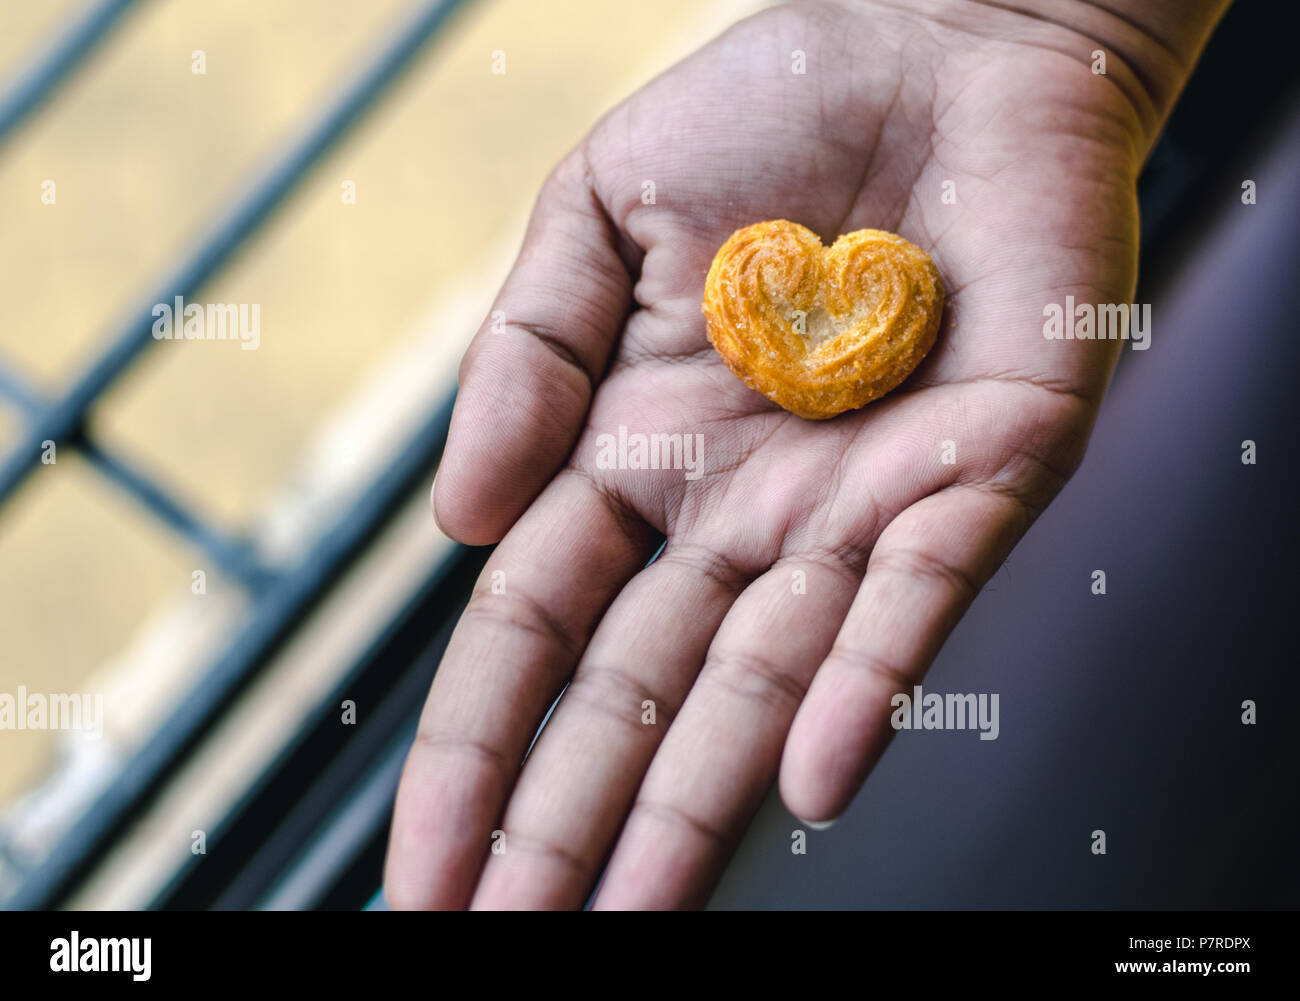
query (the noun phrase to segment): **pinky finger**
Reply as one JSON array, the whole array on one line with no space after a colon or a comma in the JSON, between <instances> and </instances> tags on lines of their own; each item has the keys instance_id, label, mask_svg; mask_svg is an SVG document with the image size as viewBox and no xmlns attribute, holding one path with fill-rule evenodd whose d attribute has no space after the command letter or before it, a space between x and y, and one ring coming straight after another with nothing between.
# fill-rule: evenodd
<instances>
[{"instance_id":1,"label":"pinky finger","mask_svg":"<svg viewBox=\"0 0 1300 1001\"><path fill-rule=\"evenodd\" d=\"M830 654L820 667L792 725L781 763L780 788L783 800L793 814L808 821L831 821L844 811L894 735L889 722L892 696L919 683L947 636L983 586L1027 528L1026 508L1013 497L973 485L947 488L912 505L889 524L875 546L863 582Z\"/></svg>"}]
</instances>

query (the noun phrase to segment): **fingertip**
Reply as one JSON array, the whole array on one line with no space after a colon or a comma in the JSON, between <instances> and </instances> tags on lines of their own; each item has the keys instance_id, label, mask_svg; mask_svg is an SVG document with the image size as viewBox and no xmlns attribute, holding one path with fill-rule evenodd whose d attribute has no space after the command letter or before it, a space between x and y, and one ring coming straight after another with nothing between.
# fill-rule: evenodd
<instances>
[{"instance_id":1,"label":"fingertip","mask_svg":"<svg viewBox=\"0 0 1300 1001\"><path fill-rule=\"evenodd\" d=\"M453 510L449 516L440 509L439 496L439 478L436 472L430 486L429 501L429 508L436 526L443 534L457 542L471 546L491 545L499 542L505 533L505 528L495 533L489 525L485 525L472 519L465 519Z\"/></svg>"},{"instance_id":2,"label":"fingertip","mask_svg":"<svg viewBox=\"0 0 1300 1001\"><path fill-rule=\"evenodd\" d=\"M829 826L839 815L834 806L833 798L825 793L825 783L812 780L808 775L804 762L787 750L782 761L779 778L779 789L781 798L787 810L802 824L813 829L822 829L819 825Z\"/></svg>"},{"instance_id":3,"label":"fingertip","mask_svg":"<svg viewBox=\"0 0 1300 1001\"><path fill-rule=\"evenodd\" d=\"M780 796L786 808L801 825L815 831L827 830L839 821L852 797L852 790L843 791L825 782L809 781L801 777L788 777L794 774L782 766L780 780Z\"/></svg>"},{"instance_id":4,"label":"fingertip","mask_svg":"<svg viewBox=\"0 0 1300 1001\"><path fill-rule=\"evenodd\" d=\"M460 478L454 475L446 475L441 467L430 485L429 505L435 524L443 534L455 541L468 546L483 546L496 544L503 538L514 519L478 497L467 495L460 485Z\"/></svg>"},{"instance_id":5,"label":"fingertip","mask_svg":"<svg viewBox=\"0 0 1300 1001\"><path fill-rule=\"evenodd\" d=\"M836 741L836 729L825 729L805 719L801 722L797 715L782 757L779 774L779 792L786 807L795 817L814 829L826 829L846 811L870 766L871 753L852 741Z\"/></svg>"}]
</instances>

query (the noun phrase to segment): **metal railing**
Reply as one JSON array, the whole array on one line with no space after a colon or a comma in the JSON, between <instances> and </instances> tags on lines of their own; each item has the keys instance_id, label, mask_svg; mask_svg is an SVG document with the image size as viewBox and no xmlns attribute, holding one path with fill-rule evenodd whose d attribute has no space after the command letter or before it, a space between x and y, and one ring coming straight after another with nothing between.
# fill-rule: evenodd
<instances>
[{"instance_id":1,"label":"metal railing","mask_svg":"<svg viewBox=\"0 0 1300 1001\"><path fill-rule=\"evenodd\" d=\"M91 410L153 343L153 305L193 296L227 264L286 200L320 160L366 114L445 24L462 0L425 2L296 140L265 167L232 208L215 219L195 248L108 340L108 346L63 393L49 400L10 366L0 363L0 393L16 407L24 422L18 441L0 464L0 506L11 497L38 466L49 442L76 449L107 479L203 553L254 595L254 612L155 734L133 755L112 784L50 853L24 876L5 906L19 908L57 907L135 815L146 806L225 709L415 487L445 442L452 400L441 401L388 466L293 567L264 566L247 539L229 535L177 500L160 481L92 438L87 427ZM0 98L0 142L9 139L107 37L136 0L105 0L91 9Z\"/></svg>"}]
</instances>

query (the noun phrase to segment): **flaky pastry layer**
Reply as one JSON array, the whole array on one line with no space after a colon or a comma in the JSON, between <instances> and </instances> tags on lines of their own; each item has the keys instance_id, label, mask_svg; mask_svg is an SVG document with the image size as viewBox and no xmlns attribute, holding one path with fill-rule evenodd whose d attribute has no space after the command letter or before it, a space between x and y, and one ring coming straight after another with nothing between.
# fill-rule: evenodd
<instances>
[{"instance_id":1,"label":"flaky pastry layer","mask_svg":"<svg viewBox=\"0 0 1300 1001\"><path fill-rule=\"evenodd\" d=\"M716 254L708 275L703 306L709 339L734 375L784 408L805 419L827 419L875 400L903 382L934 345L945 299L942 281L929 255L902 237L870 228L843 235L828 249L809 229L784 219L754 224L735 232Z\"/></svg>"}]
</instances>

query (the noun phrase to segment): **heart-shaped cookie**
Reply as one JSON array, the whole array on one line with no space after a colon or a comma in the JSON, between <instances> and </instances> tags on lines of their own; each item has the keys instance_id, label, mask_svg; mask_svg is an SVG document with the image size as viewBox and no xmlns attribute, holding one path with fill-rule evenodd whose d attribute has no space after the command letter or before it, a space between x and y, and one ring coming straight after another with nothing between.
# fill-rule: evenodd
<instances>
[{"instance_id":1,"label":"heart-shaped cookie","mask_svg":"<svg viewBox=\"0 0 1300 1001\"><path fill-rule=\"evenodd\" d=\"M703 306L709 339L733 374L789 411L807 419L825 419L862 406L892 390L910 374L934 344L945 298L942 282L928 254L897 235L868 228L843 235L828 249L810 229L784 219L754 224L736 231L716 254L708 275Z\"/></svg>"}]
</instances>

